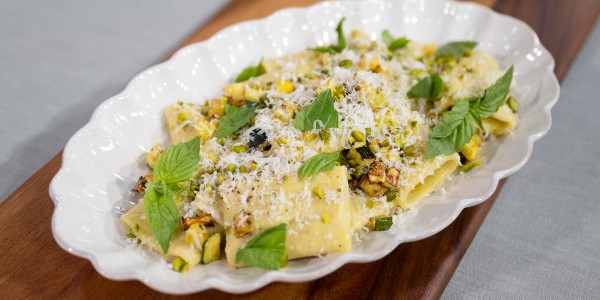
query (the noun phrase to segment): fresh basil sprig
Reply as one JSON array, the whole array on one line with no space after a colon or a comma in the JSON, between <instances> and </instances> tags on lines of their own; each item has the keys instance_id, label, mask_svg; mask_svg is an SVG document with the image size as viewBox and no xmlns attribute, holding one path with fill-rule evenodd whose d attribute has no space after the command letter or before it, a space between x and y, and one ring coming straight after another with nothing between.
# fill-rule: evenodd
<instances>
[{"instance_id":1,"label":"fresh basil sprig","mask_svg":"<svg viewBox=\"0 0 600 300\"><path fill-rule=\"evenodd\" d=\"M392 35L390 34L388 30L386 30L382 32L382 39L383 43L387 46L390 51L392 51L403 48L410 42L407 38L403 37L397 38L399 39L394 39Z\"/></svg>"},{"instance_id":2,"label":"fresh basil sprig","mask_svg":"<svg viewBox=\"0 0 600 300\"><path fill-rule=\"evenodd\" d=\"M464 99L455 99L455 105L452 110L445 114L434 127L428 138L428 143L425 155L425 159L429 159L441 155L447 155L455 153L461 150L471 139L475 131L476 127L483 128L481 118L493 115L503 103L509 91L513 73L513 67L511 66L504 75L497 80L493 85L486 89L483 97L475 97Z\"/></svg>"},{"instance_id":3,"label":"fresh basil sprig","mask_svg":"<svg viewBox=\"0 0 600 300\"><path fill-rule=\"evenodd\" d=\"M493 84L493 85L486 89L485 93L481 102L477 107L477 111L482 117L486 117L490 116L495 113L502 104L508 95L510 89L510 85L512 81L513 73L513 66L511 66L504 75Z\"/></svg>"},{"instance_id":4,"label":"fresh basil sprig","mask_svg":"<svg viewBox=\"0 0 600 300\"><path fill-rule=\"evenodd\" d=\"M168 250L171 238L180 225L180 216L179 211L172 197L184 190L178 183L189 179L195 173L200 157L200 138L197 137L187 142L175 145L168 148L160 155L156 163L154 170L153 182L148 186L144 194L144 199L143 206L146 219L164 254L166 254Z\"/></svg>"},{"instance_id":5,"label":"fresh basil sprig","mask_svg":"<svg viewBox=\"0 0 600 300\"><path fill-rule=\"evenodd\" d=\"M452 110L445 114L435 126L429 137L427 148L425 154L425 160L443 154L452 154L460 151L465 144L469 142L475 129L474 121L469 113L469 101L466 99L458 99Z\"/></svg>"},{"instance_id":6,"label":"fresh basil sprig","mask_svg":"<svg viewBox=\"0 0 600 300\"><path fill-rule=\"evenodd\" d=\"M435 53L436 58L443 57L457 57L463 54L466 50L475 48L478 43L473 41L458 41L456 42L452 42L448 43L441 47L437 49L436 54Z\"/></svg>"},{"instance_id":7,"label":"fresh basil sprig","mask_svg":"<svg viewBox=\"0 0 600 300\"><path fill-rule=\"evenodd\" d=\"M214 136L218 138L222 138L226 137L235 132L242 127L250 122L250 121L256 114L256 107L250 106L236 107L225 103L225 115L220 118L219 119L217 130L215 131Z\"/></svg>"},{"instance_id":8,"label":"fresh basil sprig","mask_svg":"<svg viewBox=\"0 0 600 300\"><path fill-rule=\"evenodd\" d=\"M317 174L324 171L329 171L333 169L340 156L340 150L335 152L324 152L316 155L310 158L305 162L301 165L297 172L299 179L303 180L309 177Z\"/></svg>"},{"instance_id":9,"label":"fresh basil sprig","mask_svg":"<svg viewBox=\"0 0 600 300\"><path fill-rule=\"evenodd\" d=\"M345 18L342 18L339 22L335 29L337 33L338 41L337 46L319 47L311 49L312 50L318 52L325 53L329 53L333 54L342 52L346 47L346 41L345 36L343 32L343 23L345 20Z\"/></svg>"},{"instance_id":10,"label":"fresh basil sprig","mask_svg":"<svg viewBox=\"0 0 600 300\"><path fill-rule=\"evenodd\" d=\"M314 101L310 104L305 106L296 116L293 120L292 124L297 129L305 131L309 130L327 128L337 128L339 125L339 121L338 112L335 110L333 97L330 89L326 89L325 91L318 95Z\"/></svg>"},{"instance_id":11,"label":"fresh basil sprig","mask_svg":"<svg viewBox=\"0 0 600 300\"><path fill-rule=\"evenodd\" d=\"M263 61L262 58L257 66L250 66L246 68L236 77L235 82L239 83L247 80L253 77L256 77L265 73L266 73L266 71L263 65Z\"/></svg>"},{"instance_id":12,"label":"fresh basil sprig","mask_svg":"<svg viewBox=\"0 0 600 300\"><path fill-rule=\"evenodd\" d=\"M249 241L244 248L240 249L236 255L236 263L242 262L249 266L257 267L269 270L276 270L285 266L287 259L286 252L286 224L281 224L274 227L269 228L261 232Z\"/></svg>"},{"instance_id":13,"label":"fresh basil sprig","mask_svg":"<svg viewBox=\"0 0 600 300\"><path fill-rule=\"evenodd\" d=\"M423 98L431 100L440 99L443 87L443 82L440 76L436 73L421 80L416 84L408 91L407 96L414 99L419 98Z\"/></svg>"}]
</instances>

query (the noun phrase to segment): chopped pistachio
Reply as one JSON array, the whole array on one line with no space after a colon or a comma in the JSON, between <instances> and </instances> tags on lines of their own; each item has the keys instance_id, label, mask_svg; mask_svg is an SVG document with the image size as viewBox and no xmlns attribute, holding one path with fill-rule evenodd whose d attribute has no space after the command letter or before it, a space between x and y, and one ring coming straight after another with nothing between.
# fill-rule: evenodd
<instances>
[{"instance_id":1,"label":"chopped pistachio","mask_svg":"<svg viewBox=\"0 0 600 300\"><path fill-rule=\"evenodd\" d=\"M277 143L281 145L288 144L288 142L287 138L283 137L280 137L276 138L276 141L279 142Z\"/></svg>"},{"instance_id":2,"label":"chopped pistachio","mask_svg":"<svg viewBox=\"0 0 600 300\"><path fill-rule=\"evenodd\" d=\"M184 113L179 113L177 117L177 124L181 124L187 120L187 115Z\"/></svg>"},{"instance_id":3,"label":"chopped pistachio","mask_svg":"<svg viewBox=\"0 0 600 300\"><path fill-rule=\"evenodd\" d=\"M313 194L317 196L321 199L325 199L325 194L322 188L317 187L312 190Z\"/></svg>"},{"instance_id":4,"label":"chopped pistachio","mask_svg":"<svg viewBox=\"0 0 600 300\"><path fill-rule=\"evenodd\" d=\"M322 142L328 143L330 140L330 136L331 136L329 132L325 130L321 130L319 133L320 138L324 141Z\"/></svg>"},{"instance_id":5,"label":"chopped pistachio","mask_svg":"<svg viewBox=\"0 0 600 300\"><path fill-rule=\"evenodd\" d=\"M403 150L405 154L411 156L415 154L416 149L414 145L411 145L404 147Z\"/></svg>"},{"instance_id":6,"label":"chopped pistachio","mask_svg":"<svg viewBox=\"0 0 600 300\"><path fill-rule=\"evenodd\" d=\"M231 164L227 166L227 170L230 172L234 172L237 166L235 164Z\"/></svg>"},{"instance_id":7,"label":"chopped pistachio","mask_svg":"<svg viewBox=\"0 0 600 300\"><path fill-rule=\"evenodd\" d=\"M216 179L215 183L216 185L220 185L225 181L225 177L224 174L219 174Z\"/></svg>"},{"instance_id":8,"label":"chopped pistachio","mask_svg":"<svg viewBox=\"0 0 600 300\"><path fill-rule=\"evenodd\" d=\"M424 70L420 69L415 69L411 70L409 74L411 75L409 76L418 76L423 74L424 72Z\"/></svg>"},{"instance_id":9,"label":"chopped pistachio","mask_svg":"<svg viewBox=\"0 0 600 300\"><path fill-rule=\"evenodd\" d=\"M365 136L363 132L356 130L355 130L351 132L352 137L353 137L359 142L364 142L365 140Z\"/></svg>"},{"instance_id":10,"label":"chopped pistachio","mask_svg":"<svg viewBox=\"0 0 600 300\"><path fill-rule=\"evenodd\" d=\"M234 145L230 146L229 150L237 153L241 153L246 151L247 147L244 145Z\"/></svg>"},{"instance_id":11,"label":"chopped pistachio","mask_svg":"<svg viewBox=\"0 0 600 300\"><path fill-rule=\"evenodd\" d=\"M244 167L243 165L239 167L239 172L243 173L246 172L247 169L245 165Z\"/></svg>"},{"instance_id":12,"label":"chopped pistachio","mask_svg":"<svg viewBox=\"0 0 600 300\"><path fill-rule=\"evenodd\" d=\"M345 68L349 68L351 67L353 63L352 64L352 60L347 59L345 60L340 61L338 65L341 67Z\"/></svg>"},{"instance_id":13,"label":"chopped pistachio","mask_svg":"<svg viewBox=\"0 0 600 300\"><path fill-rule=\"evenodd\" d=\"M326 224L329 223L330 219L330 217L328 213L323 213L321 216L321 221Z\"/></svg>"},{"instance_id":14,"label":"chopped pistachio","mask_svg":"<svg viewBox=\"0 0 600 300\"><path fill-rule=\"evenodd\" d=\"M317 134L309 132L305 132L304 137L305 141L309 142L313 140L317 137Z\"/></svg>"},{"instance_id":15,"label":"chopped pistachio","mask_svg":"<svg viewBox=\"0 0 600 300\"><path fill-rule=\"evenodd\" d=\"M515 98L511 96L507 99L507 104L511 110L515 113L518 111L517 103Z\"/></svg>"}]
</instances>

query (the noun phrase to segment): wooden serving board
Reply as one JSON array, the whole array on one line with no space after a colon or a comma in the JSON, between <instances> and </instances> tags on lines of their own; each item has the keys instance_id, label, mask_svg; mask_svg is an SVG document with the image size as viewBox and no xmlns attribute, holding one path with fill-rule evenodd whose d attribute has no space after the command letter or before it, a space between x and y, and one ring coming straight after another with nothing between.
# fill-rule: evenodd
<instances>
[{"instance_id":1,"label":"wooden serving board","mask_svg":"<svg viewBox=\"0 0 600 300\"><path fill-rule=\"evenodd\" d=\"M59 248L52 236L50 224L54 206L48 194L49 182L61 166L61 153L59 153L0 205L0 286L0 298L8 299L39 298L101 298L105 299L122 298L168 298L169 296L156 292L136 281L117 282L106 279L96 272L89 261L74 256ZM427 239L401 245L387 257L372 263L346 265L335 272L318 280L302 283L273 283L264 288L242 296L255 299L276 298L311 299L316 298L360 299L381 298L432 299L441 295L505 182L502 179L495 194L485 202L477 206L464 210L455 222L441 232ZM543 43L553 54L556 60L556 74L562 79L594 24L600 10L597 0L560 1L554 0L501 0L478 0L482 4L490 6L499 12L515 16L530 24L539 35ZM318 1L312 0L235 0L181 46L206 39L224 27L240 21L264 17L276 10L289 6L305 6ZM241 297L214 290L211 290L191 296L214 299Z\"/></svg>"}]
</instances>

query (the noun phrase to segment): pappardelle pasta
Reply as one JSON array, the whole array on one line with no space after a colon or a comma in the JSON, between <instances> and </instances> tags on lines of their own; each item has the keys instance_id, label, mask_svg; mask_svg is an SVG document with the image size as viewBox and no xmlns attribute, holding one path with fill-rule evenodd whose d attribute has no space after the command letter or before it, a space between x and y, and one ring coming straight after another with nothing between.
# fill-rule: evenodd
<instances>
[{"instance_id":1,"label":"pappardelle pasta","mask_svg":"<svg viewBox=\"0 0 600 300\"><path fill-rule=\"evenodd\" d=\"M233 267L252 266L273 270L285 267L288 259L323 255L351 250L353 242L367 232L389 230L401 215L416 206L454 172L467 172L481 164L478 147L491 135L508 135L518 124L516 99L509 94L513 68L502 73L493 57L476 49L477 43L469 41L454 42L439 46L394 37L384 30L380 43L357 29L345 37L341 19L336 30L338 35L337 44L309 49L278 58L262 60L256 65L247 68L230 84L224 87L223 96L203 103L174 103L164 111L172 146L164 149L158 144L145 154L151 172L139 179L136 190L144 199L120 218L129 238L164 256L175 271L182 272L201 263L206 264L219 260L223 249L228 265Z\"/></svg>"}]
</instances>

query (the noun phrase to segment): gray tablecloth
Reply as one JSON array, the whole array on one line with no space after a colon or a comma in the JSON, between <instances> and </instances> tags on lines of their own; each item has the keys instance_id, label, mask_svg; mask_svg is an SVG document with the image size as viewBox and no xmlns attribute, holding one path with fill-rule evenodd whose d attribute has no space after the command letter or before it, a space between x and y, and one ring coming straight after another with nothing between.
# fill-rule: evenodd
<instances>
[{"instance_id":1,"label":"gray tablecloth","mask_svg":"<svg viewBox=\"0 0 600 300\"><path fill-rule=\"evenodd\" d=\"M0 202L63 147L70 136L88 120L93 109L102 101L122 90L129 79L145 68L158 62L188 35L223 5L225 0L196 1L190 0L166 1L55 1L9 0L2 3L0 10L0 158ZM563 85L561 99L553 111L554 123L548 135L537 143L531 159L523 169L509 179L444 294L444 298L536 298L543 299L600 298L600 160L597 153L600 148L600 136L593 121L600 113L600 98L597 91L600 83L600 25L595 31Z\"/></svg>"},{"instance_id":2,"label":"gray tablecloth","mask_svg":"<svg viewBox=\"0 0 600 300\"><path fill-rule=\"evenodd\" d=\"M600 33L599 22L561 86L561 97L552 112L553 124L548 134L535 145L531 158L524 168L509 178L451 281L444 294L444 298L453 299L461 298L480 299L484 298L503 299L600 299L600 124Z\"/></svg>"},{"instance_id":3,"label":"gray tablecloth","mask_svg":"<svg viewBox=\"0 0 600 300\"><path fill-rule=\"evenodd\" d=\"M144 69L159 62L225 4L229 0L188 0L166 1L159 0L133 1L112 0L92 1L68 1L4 0L0 5L0 202L10 195L15 189L63 148L69 138L88 121L94 108L103 101L121 91L132 77Z\"/></svg>"}]
</instances>

